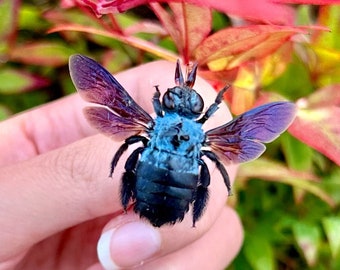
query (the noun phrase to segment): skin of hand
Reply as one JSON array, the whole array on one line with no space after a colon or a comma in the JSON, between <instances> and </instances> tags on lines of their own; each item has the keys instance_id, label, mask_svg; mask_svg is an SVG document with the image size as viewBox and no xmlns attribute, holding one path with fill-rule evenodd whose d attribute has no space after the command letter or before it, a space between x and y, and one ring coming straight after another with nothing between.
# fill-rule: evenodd
<instances>
[{"instance_id":1,"label":"skin of hand","mask_svg":"<svg viewBox=\"0 0 340 270\"><path fill-rule=\"evenodd\" d=\"M112 179L108 177L111 159L122 142L116 142L93 130L87 123L82 113L82 109L86 104L79 96L75 94L20 114L0 123L0 270L9 269L92 269L90 270L128 268L141 269L222 269L230 263L239 251L243 238L243 230L239 219L235 211L226 205L227 190L220 174L212 162L206 160L211 173L210 196L205 212L193 229L191 211L188 212L183 222L159 228L152 227L146 220L142 220L130 209L126 214L122 209L119 197L120 184L126 158L133 150L129 149L119 162ZM174 87L174 74L175 64L163 61L157 61L137 67L116 75L117 79L137 102L149 113L153 113L151 98L155 90L153 86L158 85L163 94L168 87ZM194 89L202 95L206 108L213 103L217 93L203 79L197 78ZM227 122L232 118L225 104L221 104L219 110L203 125L206 130ZM235 178L236 166L227 166L231 181Z\"/></svg>"}]
</instances>

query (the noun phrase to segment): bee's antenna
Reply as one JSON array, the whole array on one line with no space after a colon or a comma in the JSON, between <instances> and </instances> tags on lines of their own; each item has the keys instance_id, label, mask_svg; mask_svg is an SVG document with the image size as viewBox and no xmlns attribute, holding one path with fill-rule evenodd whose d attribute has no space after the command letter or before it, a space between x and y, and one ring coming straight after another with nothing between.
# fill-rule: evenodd
<instances>
[{"instance_id":1,"label":"bee's antenna","mask_svg":"<svg viewBox=\"0 0 340 270\"><path fill-rule=\"evenodd\" d=\"M186 86L190 88L192 88L195 82L196 76L198 65L199 64L195 63L192 68L192 70L188 73L187 78L185 83L185 87Z\"/></svg>"},{"instance_id":2,"label":"bee's antenna","mask_svg":"<svg viewBox=\"0 0 340 270\"><path fill-rule=\"evenodd\" d=\"M176 63L175 78L175 84L178 86L183 86L184 84L184 80L182 71L180 65L180 63L179 58Z\"/></svg>"}]
</instances>

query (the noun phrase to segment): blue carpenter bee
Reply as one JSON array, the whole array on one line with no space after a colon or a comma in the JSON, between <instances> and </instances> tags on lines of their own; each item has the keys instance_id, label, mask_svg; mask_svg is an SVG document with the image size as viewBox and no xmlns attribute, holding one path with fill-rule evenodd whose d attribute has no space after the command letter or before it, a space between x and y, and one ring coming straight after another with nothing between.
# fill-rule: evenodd
<instances>
[{"instance_id":1,"label":"blue carpenter bee","mask_svg":"<svg viewBox=\"0 0 340 270\"><path fill-rule=\"evenodd\" d=\"M73 83L83 99L95 105L85 108L85 115L90 124L101 132L115 139L126 138L124 142L113 157L110 174L111 177L120 158L129 146L138 142L143 145L136 148L128 158L125 164L125 171L122 177L121 192L121 199L122 207L126 210L130 201L134 201L134 211L157 227L182 221L191 206L193 214L193 226L200 219L207 203L210 180L209 170L203 158L204 156L213 161L222 175L226 186L230 195L231 187L227 171L220 160L227 164L243 162L258 158L264 151L266 147L262 144L273 140L289 126L295 115L295 104L288 102L273 102L248 111L229 122L204 133L202 126L218 108L228 87L223 88L217 95L214 103L202 114L204 107L204 102L202 98L192 87L195 81L197 69L195 64L185 80L178 61L175 73L175 87L167 89L160 102L161 95L157 85L152 101L156 116L155 120L137 104L115 78L111 74L95 61L82 55L73 55L70 59L70 72Z\"/></svg>"}]
</instances>

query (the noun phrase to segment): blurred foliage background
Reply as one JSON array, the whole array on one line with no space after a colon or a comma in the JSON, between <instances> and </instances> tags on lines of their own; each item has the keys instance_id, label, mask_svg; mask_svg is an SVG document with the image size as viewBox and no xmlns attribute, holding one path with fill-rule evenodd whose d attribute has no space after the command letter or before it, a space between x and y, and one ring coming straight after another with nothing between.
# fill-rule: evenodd
<instances>
[{"instance_id":1,"label":"blurred foliage background","mask_svg":"<svg viewBox=\"0 0 340 270\"><path fill-rule=\"evenodd\" d=\"M299 109L297 118L290 129L277 140L269 145L265 154L256 161L241 165L233 190L234 196L230 197L228 203L236 208L242 219L245 231L245 240L242 250L229 269L241 270L308 269L340 269L340 220L339 213L340 191L340 85L340 6L334 5L317 6L300 4L288 6L293 15L293 26L276 22L265 25L267 13L261 18L247 18L243 14L237 16L203 7L198 7L181 3L162 5L151 3L147 6L135 6L123 13L99 10L95 3L90 7L81 1L13 0L1 0L0 5L0 120L5 120L15 114L75 92L68 71L68 57L74 53L80 53L97 59L113 73L146 62L161 58L173 61L180 57L185 63L192 61L198 62L201 74L217 88L231 82L234 89L225 97L233 113L238 114L257 104L270 100L285 99L295 101Z\"/></svg>"}]
</instances>

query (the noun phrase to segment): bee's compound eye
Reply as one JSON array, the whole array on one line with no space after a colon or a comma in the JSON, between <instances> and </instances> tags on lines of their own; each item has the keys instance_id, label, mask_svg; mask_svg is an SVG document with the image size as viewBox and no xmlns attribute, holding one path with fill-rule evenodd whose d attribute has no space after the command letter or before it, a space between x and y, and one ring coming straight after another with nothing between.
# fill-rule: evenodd
<instances>
[{"instance_id":1,"label":"bee's compound eye","mask_svg":"<svg viewBox=\"0 0 340 270\"><path fill-rule=\"evenodd\" d=\"M193 91L191 94L190 99L190 101L191 111L196 114L201 114L204 106L204 102L202 98L198 93Z\"/></svg>"},{"instance_id":2,"label":"bee's compound eye","mask_svg":"<svg viewBox=\"0 0 340 270\"><path fill-rule=\"evenodd\" d=\"M173 110L175 108L175 104L173 94L170 92L168 91L164 94L163 99L163 105L166 109L171 110Z\"/></svg>"}]
</instances>

